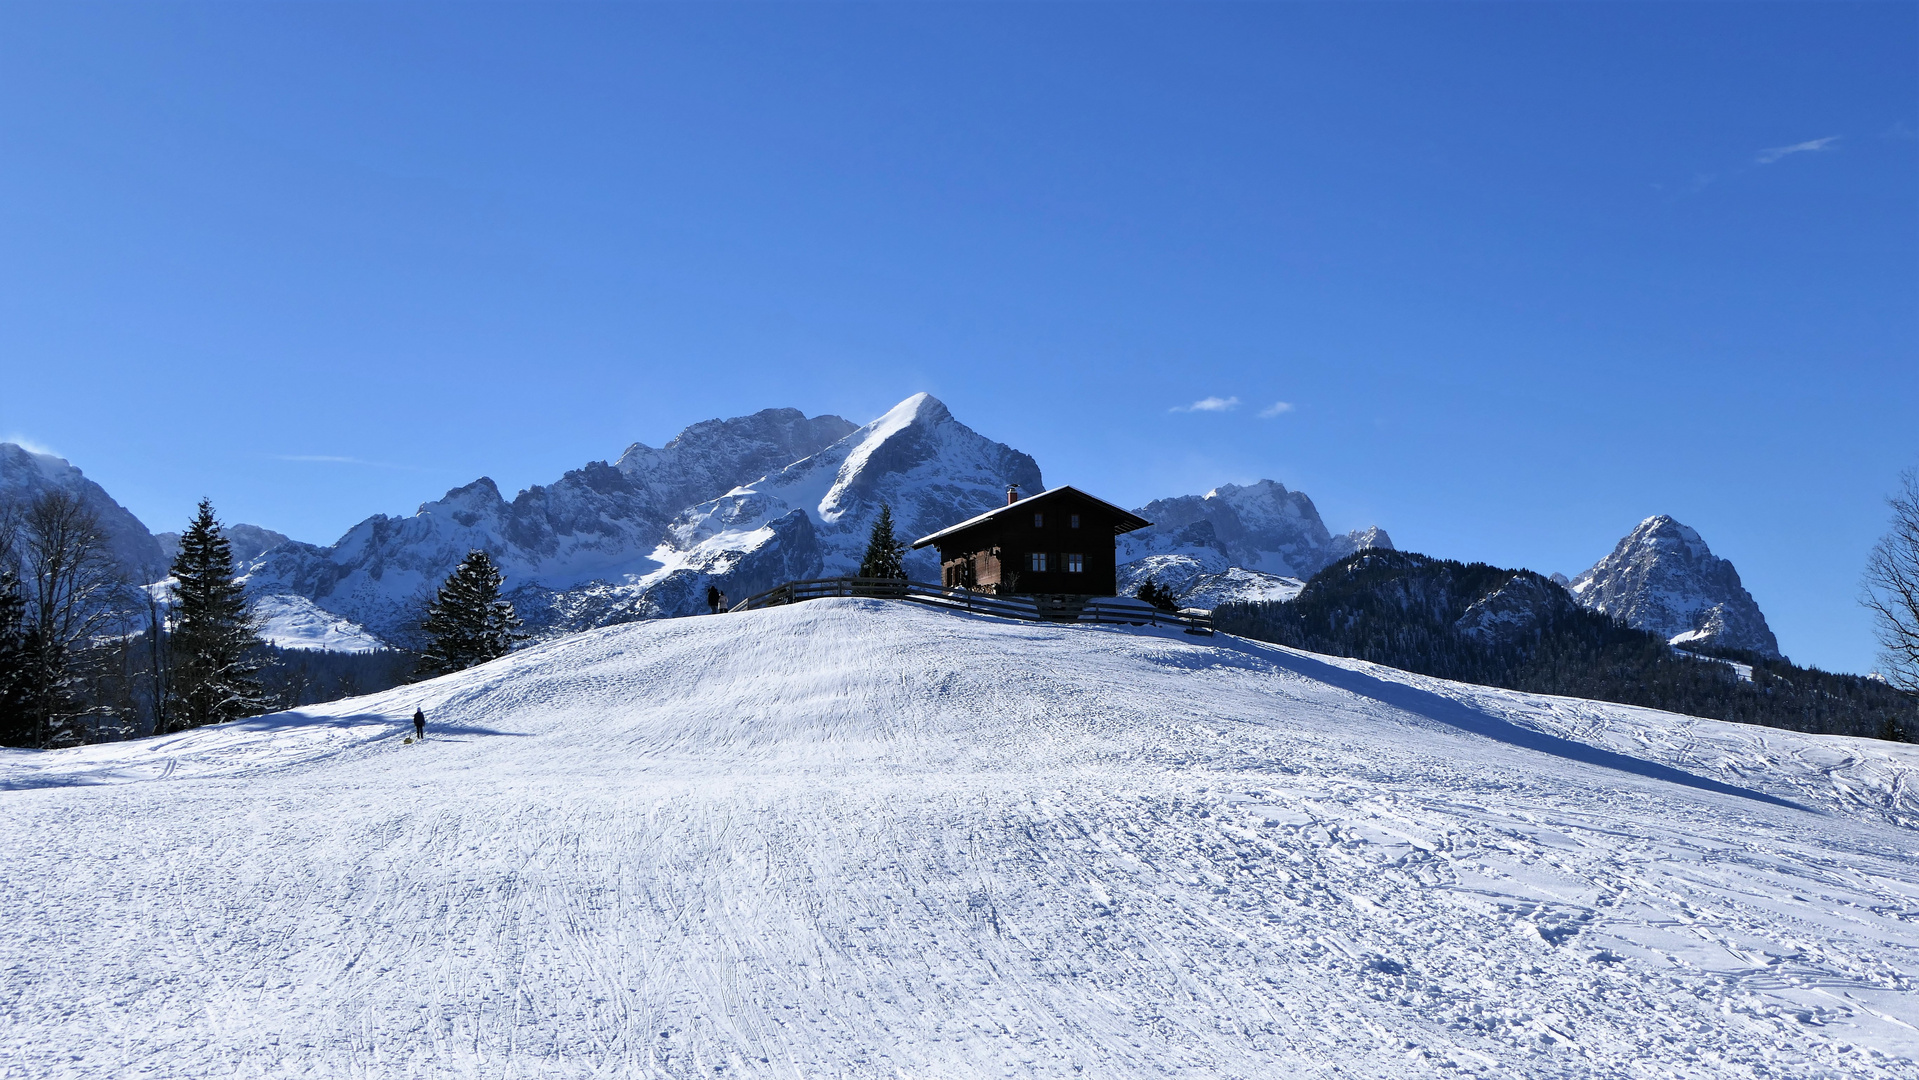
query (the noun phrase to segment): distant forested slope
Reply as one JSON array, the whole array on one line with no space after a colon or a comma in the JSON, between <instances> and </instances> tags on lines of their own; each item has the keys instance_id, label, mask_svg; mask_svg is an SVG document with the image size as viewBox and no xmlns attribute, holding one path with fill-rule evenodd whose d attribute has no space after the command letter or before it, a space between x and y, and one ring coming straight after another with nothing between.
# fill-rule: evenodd
<instances>
[{"instance_id":1,"label":"distant forested slope","mask_svg":"<svg viewBox=\"0 0 1919 1080\"><path fill-rule=\"evenodd\" d=\"M1351 555L1317 573L1293 601L1229 604L1215 610L1216 625L1222 631L1322 653L1358 658L1431 676L1532 692L1557 694L1639 705L1704 717L1806 732L1919 741L1919 702L1881 682L1729 650L1712 650L1713 656L1676 651L1659 637L1579 607L1561 587L1537 573L1438 559L1408 552L1369 550Z\"/></svg>"}]
</instances>

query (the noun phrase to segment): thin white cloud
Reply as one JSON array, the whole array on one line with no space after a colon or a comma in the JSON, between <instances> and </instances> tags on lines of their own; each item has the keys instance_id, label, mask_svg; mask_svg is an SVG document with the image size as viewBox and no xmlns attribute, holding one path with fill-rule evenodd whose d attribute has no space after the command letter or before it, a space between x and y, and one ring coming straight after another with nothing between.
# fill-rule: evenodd
<instances>
[{"instance_id":1,"label":"thin white cloud","mask_svg":"<svg viewBox=\"0 0 1919 1080\"><path fill-rule=\"evenodd\" d=\"M19 446L30 453L57 456L61 456L55 450L25 435L16 433L8 435L0 441L14 444Z\"/></svg>"},{"instance_id":2,"label":"thin white cloud","mask_svg":"<svg viewBox=\"0 0 1919 1080\"><path fill-rule=\"evenodd\" d=\"M1294 411L1295 407L1292 403L1284 401L1278 401L1258 412L1258 416L1263 419L1270 419Z\"/></svg>"},{"instance_id":3,"label":"thin white cloud","mask_svg":"<svg viewBox=\"0 0 1919 1080\"><path fill-rule=\"evenodd\" d=\"M1223 398L1216 396L1210 396L1194 402L1190 405L1174 407L1168 411L1181 413L1202 412L1226 412L1237 408L1241 400L1235 396Z\"/></svg>"},{"instance_id":4,"label":"thin white cloud","mask_svg":"<svg viewBox=\"0 0 1919 1080\"><path fill-rule=\"evenodd\" d=\"M1841 136L1836 135L1807 141L1791 145L1760 150L1755 158L1756 163L1764 165L1775 163L1789 155L1824 151L1839 140Z\"/></svg>"}]
</instances>

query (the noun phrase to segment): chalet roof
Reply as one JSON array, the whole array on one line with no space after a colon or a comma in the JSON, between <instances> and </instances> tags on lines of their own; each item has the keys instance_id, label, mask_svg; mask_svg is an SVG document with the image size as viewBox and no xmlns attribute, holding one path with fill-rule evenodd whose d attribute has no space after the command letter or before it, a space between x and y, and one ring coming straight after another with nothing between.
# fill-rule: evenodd
<instances>
[{"instance_id":1,"label":"chalet roof","mask_svg":"<svg viewBox=\"0 0 1919 1080\"><path fill-rule=\"evenodd\" d=\"M1129 511L1097 498L1069 485L1064 485L1005 505L918 539L910 546L915 550L934 543L940 539L981 524L1010 511L1024 510L1035 504L1070 493L1112 511L1116 521L1114 533L1118 535L1150 526L1150 522Z\"/></svg>"}]
</instances>

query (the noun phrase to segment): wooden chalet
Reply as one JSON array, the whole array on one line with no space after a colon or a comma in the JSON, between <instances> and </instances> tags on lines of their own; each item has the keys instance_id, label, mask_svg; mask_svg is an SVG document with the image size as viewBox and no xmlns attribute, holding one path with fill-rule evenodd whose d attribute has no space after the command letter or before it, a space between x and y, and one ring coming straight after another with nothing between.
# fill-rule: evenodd
<instances>
[{"instance_id":1,"label":"wooden chalet","mask_svg":"<svg viewBox=\"0 0 1919 1080\"><path fill-rule=\"evenodd\" d=\"M942 585L948 588L966 587L1000 595L1019 594L1089 597L1116 595L1116 536L1151 525L1137 515L1066 485L1022 499L1016 486L1008 489L1008 504L916 540L913 549L937 545L942 563Z\"/></svg>"}]
</instances>

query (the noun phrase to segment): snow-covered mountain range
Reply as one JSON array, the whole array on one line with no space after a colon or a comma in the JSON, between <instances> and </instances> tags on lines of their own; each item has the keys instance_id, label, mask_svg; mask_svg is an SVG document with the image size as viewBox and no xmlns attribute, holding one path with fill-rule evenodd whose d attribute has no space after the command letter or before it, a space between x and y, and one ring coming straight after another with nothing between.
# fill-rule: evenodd
<instances>
[{"instance_id":1,"label":"snow-covered mountain range","mask_svg":"<svg viewBox=\"0 0 1919 1080\"><path fill-rule=\"evenodd\" d=\"M454 489L408 516L374 515L326 547L296 542L268 529L240 523L227 530L250 589L269 616L268 638L291 647L371 648L383 640L405 644L434 589L471 548L485 549L504 570L512 600L535 632L547 634L703 610L709 584L736 600L786 580L849 573L856 567L876 508L890 503L901 535L909 540L998 506L1009 483L1033 493L1045 489L1039 465L1029 455L975 432L932 396L918 393L866 425L786 408L693 424L660 449L634 442L613 462L595 461L507 500L488 477ZM1290 600L1312 574L1355 550L1394 547L1378 527L1333 535L1306 494L1263 480L1154 501L1136 511L1155 524L1120 538L1120 591L1131 594L1150 576L1188 607L1209 608L1235 600ZM1665 516L1646 519L1602 561L1567 585L1578 602L1675 641L1719 644L1777 656L1777 642L1731 564L1712 555L1696 532ZM71 464L59 458L0 443L0 501L22 502L51 487L71 491L99 513L122 563L147 581L162 577L178 534L154 534ZM908 572L920 580L938 580L931 551L911 555Z\"/></svg>"},{"instance_id":2,"label":"snow-covered mountain range","mask_svg":"<svg viewBox=\"0 0 1919 1080\"><path fill-rule=\"evenodd\" d=\"M650 615L687 613L661 604L654 595L674 548L669 529L687 506L716 498L781 466L817 454L855 429L839 416L806 417L796 409L770 409L730 420L711 420L688 428L661 449L633 443L615 463L591 462L551 484L529 488L508 502L488 477L455 489L406 518L377 515L362 522L329 547L289 542L263 556L249 567L248 586L255 595L297 594L390 638L403 638L434 589L470 549L485 549L502 568L517 606L538 629L570 629Z\"/></svg>"},{"instance_id":3,"label":"snow-covered mountain range","mask_svg":"<svg viewBox=\"0 0 1919 1080\"><path fill-rule=\"evenodd\" d=\"M515 605L536 631L561 631L703 610L709 585L737 599L787 580L851 572L857 565L873 515L888 502L902 534L918 535L1000 504L1009 482L1037 491L1043 481L1031 457L973 432L930 395L918 394L861 428L835 416L806 417L795 409L776 409L692 426L658 451L636 443L613 465L592 462L550 486L530 488L508 503L489 478L458 488L407 518L371 517L330 547L284 544L252 564L247 581L255 595L296 594L391 639L403 639L432 590L470 548L484 548L504 570ZM919 555L908 570L937 578L930 556Z\"/></svg>"},{"instance_id":4,"label":"snow-covered mountain range","mask_svg":"<svg viewBox=\"0 0 1919 1080\"><path fill-rule=\"evenodd\" d=\"M431 591L469 549L484 548L505 571L514 605L538 632L556 632L703 610L709 585L736 600L784 581L850 573L857 567L873 517L883 502L891 507L901 536L915 538L1000 505L1009 483L1033 493L1045 488L1040 468L1030 456L972 430L929 394L915 394L864 427L830 416L809 418L790 408L694 425L659 451L635 444L614 465L591 463L549 486L532 488L509 501L484 477L403 518L371 517L330 547L285 543L251 565L247 582L257 596L297 595L392 640L404 640ZM1152 574L1190 605L1208 607L1232 599L1282 599L1296 593L1302 578L1357 547L1391 545L1380 529L1332 536L1308 497L1271 481L1152 503L1142 511L1156 526L1124 538L1122 582L1128 592ZM925 550L908 556L908 573L922 580L938 580L935 555Z\"/></svg>"},{"instance_id":5,"label":"snow-covered mountain range","mask_svg":"<svg viewBox=\"0 0 1919 1080\"><path fill-rule=\"evenodd\" d=\"M1710 645L1745 650L1776 658L1780 656L1779 644L1755 601L1743 586L1731 562L1713 555L1697 532L1666 515L1648 517L1621 540L1611 553L1569 583L1569 592L1583 606L1612 616L1634 627L1664 636L1675 645Z\"/></svg>"}]
</instances>

